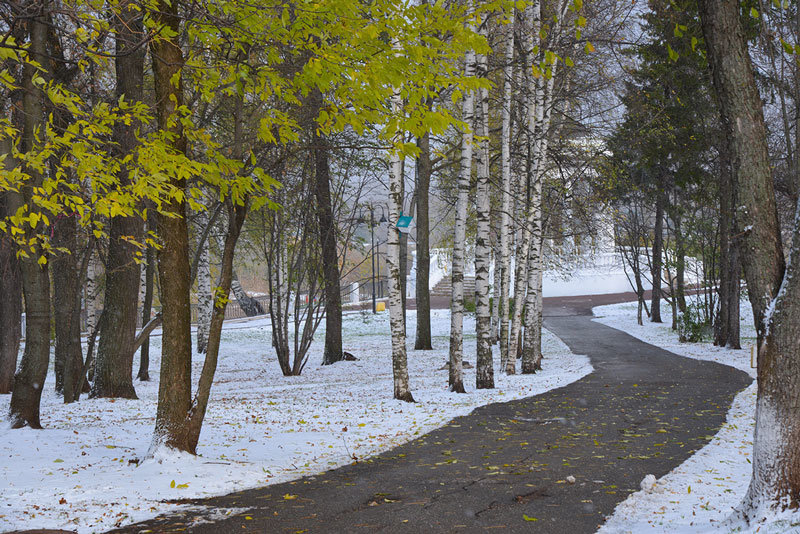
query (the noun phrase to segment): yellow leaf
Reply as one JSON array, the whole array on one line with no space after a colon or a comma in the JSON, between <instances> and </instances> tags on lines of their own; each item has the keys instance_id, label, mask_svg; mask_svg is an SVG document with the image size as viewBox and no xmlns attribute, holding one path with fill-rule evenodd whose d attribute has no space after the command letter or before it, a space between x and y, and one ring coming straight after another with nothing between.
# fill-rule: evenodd
<instances>
[{"instance_id":1,"label":"yellow leaf","mask_svg":"<svg viewBox=\"0 0 800 534\"><path fill-rule=\"evenodd\" d=\"M170 483L170 488L175 488L176 485L175 480L172 480Z\"/></svg>"},{"instance_id":2,"label":"yellow leaf","mask_svg":"<svg viewBox=\"0 0 800 534\"><path fill-rule=\"evenodd\" d=\"M292 500L297 498L298 496L299 495L288 494L288 493L283 496L284 500Z\"/></svg>"}]
</instances>

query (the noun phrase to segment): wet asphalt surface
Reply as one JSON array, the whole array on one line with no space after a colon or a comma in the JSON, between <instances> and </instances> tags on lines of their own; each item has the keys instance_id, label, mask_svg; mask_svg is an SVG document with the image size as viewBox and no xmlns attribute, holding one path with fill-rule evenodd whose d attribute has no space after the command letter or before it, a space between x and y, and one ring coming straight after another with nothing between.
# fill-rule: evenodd
<instances>
[{"instance_id":1,"label":"wet asphalt surface","mask_svg":"<svg viewBox=\"0 0 800 534\"><path fill-rule=\"evenodd\" d=\"M589 355L595 371L570 385L529 398L484 406L420 438L375 457L313 477L212 498L181 501L196 506L190 511L131 525L113 532L282 533L359 533L541 532L572 534L594 532L619 502L635 491L646 474L663 476L707 443L722 424L734 395L752 381L745 373L714 363L683 358L642 342L622 332L591 321L591 306L627 300L631 295L545 299L545 325L576 353ZM209 516L217 509L243 508L224 519L211 520Z\"/></svg>"}]
</instances>

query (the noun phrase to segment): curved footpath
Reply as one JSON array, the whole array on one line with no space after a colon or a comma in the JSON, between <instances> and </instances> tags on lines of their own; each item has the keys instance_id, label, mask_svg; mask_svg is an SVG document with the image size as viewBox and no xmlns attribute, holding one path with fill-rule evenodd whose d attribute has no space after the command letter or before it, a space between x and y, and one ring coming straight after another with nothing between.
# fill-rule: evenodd
<instances>
[{"instance_id":1,"label":"curved footpath","mask_svg":"<svg viewBox=\"0 0 800 534\"><path fill-rule=\"evenodd\" d=\"M114 532L261 532L278 533L429 532L546 532L575 534L593 532L628 494L639 489L640 482L648 473L660 478L706 444L724 421L734 395L751 382L746 374L730 367L680 357L591 320L591 307L631 299L629 294L545 299L545 324L577 354L588 354L595 371L568 386L525 399L483 406L420 438L371 459L317 476L213 498L185 501L203 508L126 527ZM220 509L244 508L221 520L209 516Z\"/></svg>"}]
</instances>

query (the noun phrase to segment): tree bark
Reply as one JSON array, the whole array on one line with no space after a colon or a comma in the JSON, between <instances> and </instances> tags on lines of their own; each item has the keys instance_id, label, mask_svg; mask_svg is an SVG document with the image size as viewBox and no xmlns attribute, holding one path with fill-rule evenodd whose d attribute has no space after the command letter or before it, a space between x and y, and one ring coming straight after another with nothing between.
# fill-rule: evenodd
<instances>
[{"instance_id":1,"label":"tree bark","mask_svg":"<svg viewBox=\"0 0 800 534\"><path fill-rule=\"evenodd\" d=\"M664 195L659 187L659 191L657 191L653 246L652 249L652 267L651 272L652 282L651 305L651 322L658 323L662 323L661 312L661 283L663 240L664 200Z\"/></svg>"},{"instance_id":2,"label":"tree bark","mask_svg":"<svg viewBox=\"0 0 800 534\"><path fill-rule=\"evenodd\" d=\"M432 170L430 147L430 134L426 133L417 140L420 151L417 161L416 183L417 209L416 240L417 244L416 291L416 329L415 350L432 350L429 277L430 273L430 250L429 195Z\"/></svg>"},{"instance_id":3,"label":"tree bark","mask_svg":"<svg viewBox=\"0 0 800 534\"><path fill-rule=\"evenodd\" d=\"M197 264L197 321L196 346L198 354L204 354L207 348L209 331L214 308L214 299L211 276L210 263L210 249L208 240L203 238L203 234L210 221L208 211L203 210L197 214L197 252L199 260Z\"/></svg>"},{"instance_id":4,"label":"tree bark","mask_svg":"<svg viewBox=\"0 0 800 534\"><path fill-rule=\"evenodd\" d=\"M75 397L74 393L80 378L80 373L83 367L83 356L81 342L80 322L81 302L80 295L81 287L80 282L84 275L79 263L80 258L77 241L77 223L74 216L68 215L57 218L53 225L53 237L54 245L69 250L69 253L62 253L51 262L54 289L53 296L53 308L55 315L55 365L56 391L63 394L65 402L72 402Z\"/></svg>"},{"instance_id":5,"label":"tree bark","mask_svg":"<svg viewBox=\"0 0 800 534\"><path fill-rule=\"evenodd\" d=\"M510 340L506 371L507 374L514 374L517 356L521 354L523 309L527 296L530 260L531 228L535 214L530 204L530 198L526 198L525 208L521 211L524 217L518 237L516 250L515 295L511 318ZM543 123L545 95L543 93L546 86L531 75L527 75L528 93L524 112L527 134L526 145L528 156L526 164L526 183L519 186L519 192L525 190L530 191L530 187L536 178L538 171L537 167L538 151L540 147L539 134ZM525 66L526 73L532 66L535 61L534 52L541 44L540 30L542 25L541 1L526 5L525 12L529 27L526 46L529 56ZM529 192L525 197L530 197Z\"/></svg>"},{"instance_id":6,"label":"tree bark","mask_svg":"<svg viewBox=\"0 0 800 534\"><path fill-rule=\"evenodd\" d=\"M720 223L720 273L718 290L719 306L714 329L715 333L714 344L718 346L728 346L732 348L740 348L740 316L740 264L736 240L733 236L733 230L735 226L735 192L731 167L731 150L728 139L720 141L720 175L719 179Z\"/></svg>"},{"instance_id":7,"label":"tree bark","mask_svg":"<svg viewBox=\"0 0 800 534\"><path fill-rule=\"evenodd\" d=\"M238 276L234 268L232 275L232 290L238 304L247 317L251 317L265 314L265 311L258 300L249 296L242 286L238 279ZM220 248L224 248L224 244L221 244Z\"/></svg>"},{"instance_id":8,"label":"tree bark","mask_svg":"<svg viewBox=\"0 0 800 534\"><path fill-rule=\"evenodd\" d=\"M464 96L462 108L462 119L466 124L468 129L462 136L460 171L457 184L457 199L455 211L454 234L451 280L451 322L449 356L449 376L448 383L451 392L464 393L462 361L463 357L463 324L464 302L463 282L464 278L467 206L470 187L473 153L474 103L475 96L473 91L468 91ZM472 77L475 71L475 54L473 50L467 50L465 61L465 77ZM473 9L473 4L470 0L468 9L471 15Z\"/></svg>"},{"instance_id":9,"label":"tree bark","mask_svg":"<svg viewBox=\"0 0 800 534\"><path fill-rule=\"evenodd\" d=\"M160 212L155 216L162 247L157 254L163 319L162 352L157 413L151 453L161 445L194 454L195 449L184 427L191 405L191 368L192 352L190 296L191 282L189 258L189 243L184 201L182 197L171 199L163 204ZM153 67L157 119L159 128L171 134L169 149L181 154L186 153L187 141L180 121L171 120L184 103L182 77L184 58L178 40L180 25L176 1L159 0L151 14L156 27L168 29L169 35L162 34L152 39L150 45ZM172 176L169 185L179 190L186 189L185 179Z\"/></svg>"},{"instance_id":10,"label":"tree bark","mask_svg":"<svg viewBox=\"0 0 800 534\"><path fill-rule=\"evenodd\" d=\"M154 292L154 281L156 269L156 256L154 247L148 247L146 253L146 262L144 267L145 273L145 290L142 308L142 329L150 321L151 317ZM142 343L140 349L140 359L137 377L140 381L150 381L149 370L149 351L150 345L148 336ZM151 210L148 210L148 229L155 226L154 217Z\"/></svg>"},{"instance_id":11,"label":"tree bark","mask_svg":"<svg viewBox=\"0 0 800 534\"><path fill-rule=\"evenodd\" d=\"M511 110L513 99L512 89L513 75L514 41L515 11L513 8L507 28L505 54L503 96L501 154L502 184L500 253L501 284L500 289L500 330L499 334L501 359L501 369L505 371L509 353L509 312L510 276L511 269L510 260L510 243L514 227L514 222L511 216L512 201L511 149Z\"/></svg>"},{"instance_id":12,"label":"tree bark","mask_svg":"<svg viewBox=\"0 0 800 534\"><path fill-rule=\"evenodd\" d=\"M100 326L91 397L104 397L137 398L132 380L134 351L133 342L136 332L140 275L136 246L129 241L131 237L136 241L142 241L144 222L139 216L112 216L110 225L103 313L103 321ZM143 88L145 49L139 45L144 36L141 12L137 3L130 0L122 3L112 15L112 23L116 41L115 61L116 81L115 98L133 103L143 100ZM120 160L132 152L138 144L136 125L120 123L114 126L115 156ZM129 170L122 164L119 174L120 186L124 188L130 184Z\"/></svg>"},{"instance_id":13,"label":"tree bark","mask_svg":"<svg viewBox=\"0 0 800 534\"><path fill-rule=\"evenodd\" d=\"M733 180L736 192L735 228L741 244L741 257L758 336L758 389L752 479L746 496L739 510L746 519L751 520L771 509L796 509L800 504L800 357L800 241L800 203L794 222L794 239L789 267L784 274L785 266L773 186L762 105L739 16L739 3L731 0L701 0L699 4L702 24L715 88L720 104L726 136L731 140Z\"/></svg>"},{"instance_id":14,"label":"tree bark","mask_svg":"<svg viewBox=\"0 0 800 534\"><path fill-rule=\"evenodd\" d=\"M37 247L35 251L29 251L28 256L20 259L26 317L26 339L25 348L19 368L15 374L9 416L12 428L30 427L36 429L42 428L40 420L40 402L49 364L50 348L50 285L48 264L38 264L39 257L44 252ZM43 74L27 63L23 68L23 108L24 112L22 148L26 153L35 150L44 125L43 106L44 94L32 79ZM46 48L47 23L49 3L43 0L28 22L30 39L29 55L45 69L48 63ZM31 212L38 213L39 209L32 199L34 189L42 186L45 177L35 168L25 168L30 178L20 192L8 192L9 211L15 212L25 204ZM27 230L28 237L33 238L37 228ZM5 164L17 166L11 161L8 156ZM10 153L10 146L3 152ZM49 74L45 70L44 78Z\"/></svg>"},{"instance_id":15,"label":"tree bark","mask_svg":"<svg viewBox=\"0 0 800 534\"><path fill-rule=\"evenodd\" d=\"M217 286L220 295L224 295L225 300L215 302L209 333L207 349L204 363L198 383L197 392L188 411L184 414L185 423L180 430L183 450L195 454L207 407L218 361L222 327L227 303L227 298L231 289L235 248L248 210L246 198L243 204L233 205L228 200L228 226L222 253L221 270Z\"/></svg>"},{"instance_id":16,"label":"tree bark","mask_svg":"<svg viewBox=\"0 0 800 534\"><path fill-rule=\"evenodd\" d=\"M397 224L403 205L402 186L403 174L401 154L393 150L389 158L391 164L389 190L387 240L387 265L388 269L390 326L392 342L393 394L395 399L410 402L414 402L410 388L407 364L406 335L401 291L402 291L400 264L400 233ZM402 112L402 99L399 88L395 88L391 100L392 113L398 117ZM403 131L396 131L394 138L395 147L399 148L403 138ZM396 54L399 48L399 44L396 39L391 42Z\"/></svg>"},{"instance_id":17,"label":"tree bark","mask_svg":"<svg viewBox=\"0 0 800 534\"><path fill-rule=\"evenodd\" d=\"M334 219L332 199L330 190L329 143L325 135L317 129L316 118L323 105L323 97L320 91L316 89L312 91L310 106L315 111L309 125L311 130L312 150L314 161L314 190L322 253L322 264L325 295L325 322L326 326L325 343L322 365L326 365L341 361L343 357L342 340L342 311L339 266L336 239L336 223Z\"/></svg>"},{"instance_id":18,"label":"tree bark","mask_svg":"<svg viewBox=\"0 0 800 534\"><path fill-rule=\"evenodd\" d=\"M477 229L475 256L475 272L476 332L477 344L476 367L476 389L494 389L494 375L492 345L492 328L489 298L489 269L492 250L490 242L491 225L490 216L489 179L490 165L488 116L489 112L489 99L488 88L478 89L476 132L481 138L477 151L477 190L476 207ZM477 57L477 76L486 78L488 65L486 56L482 54ZM485 35L485 29L480 31Z\"/></svg>"},{"instance_id":19,"label":"tree bark","mask_svg":"<svg viewBox=\"0 0 800 534\"><path fill-rule=\"evenodd\" d=\"M20 263L16 255L16 246L12 240L4 235L0 235L0 296L0 356L0 394L8 394L12 391L21 338L22 290L22 283L20 269ZM0 219L4 218L10 214L6 207L8 193L0 193ZM11 146L2 147L8 159L11 155L4 150ZM7 164L12 163L7 159Z\"/></svg>"}]
</instances>

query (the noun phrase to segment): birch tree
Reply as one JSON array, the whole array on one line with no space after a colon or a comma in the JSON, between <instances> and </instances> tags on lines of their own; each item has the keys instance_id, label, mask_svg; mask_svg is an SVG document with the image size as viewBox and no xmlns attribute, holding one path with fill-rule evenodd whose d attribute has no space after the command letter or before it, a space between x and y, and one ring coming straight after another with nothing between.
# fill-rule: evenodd
<instances>
[{"instance_id":1,"label":"birch tree","mask_svg":"<svg viewBox=\"0 0 800 534\"><path fill-rule=\"evenodd\" d=\"M542 145L536 143L537 126L541 124L538 116L542 111L540 104L544 102L544 95L540 93L546 86L538 82L532 74L535 64L536 53L541 45L541 25L542 6L539 0L527 5L525 11L527 40L525 48L529 58L525 65L526 75L522 78L527 81L528 87L525 112L528 148L528 161L526 165L526 173L531 180L535 180L537 154L535 150ZM534 212L527 206L522 211L524 218L520 224L515 257L516 263L514 288L515 292L514 304L512 312L510 338L506 372L510 375L514 373L521 335L523 307L526 299L531 233L528 219L534 216ZM526 189L525 183L518 183L517 191L521 192Z\"/></svg>"},{"instance_id":2,"label":"birch tree","mask_svg":"<svg viewBox=\"0 0 800 534\"><path fill-rule=\"evenodd\" d=\"M477 231L475 253L475 284L477 349L476 362L476 389L494 389L494 371L493 367L491 318L489 302L489 267L492 248L490 242L491 225L490 220L489 175L490 168L489 133L489 90L483 86L478 89L476 131L480 138L477 151L477 194L476 201ZM486 54L479 54L476 61L477 69L476 75L480 78L486 78L488 65ZM479 26L481 34L485 36L485 22Z\"/></svg>"},{"instance_id":3,"label":"birch tree","mask_svg":"<svg viewBox=\"0 0 800 534\"><path fill-rule=\"evenodd\" d=\"M197 320L196 349L199 354L204 354L207 348L209 331L213 312L214 304L210 264L210 254L209 239L203 239L203 233L209 223L209 215L207 210L203 209L197 213L197 253L198 257L197 268Z\"/></svg>"},{"instance_id":4,"label":"birch tree","mask_svg":"<svg viewBox=\"0 0 800 534\"><path fill-rule=\"evenodd\" d=\"M400 234L397 223L403 209L403 163L400 151L403 141L403 131L399 128L393 139L394 147L390 154L390 174L388 208L389 212L387 234L387 265L389 273L388 279L390 323L392 346L392 361L394 392L393 398L408 402L414 402L410 387L408 374L405 323L401 278L405 273L401 273L400 250ZM402 112L403 102L399 86L395 87L391 99L392 116L399 117ZM391 46L397 55L400 48L398 40L394 38Z\"/></svg>"},{"instance_id":5,"label":"birch tree","mask_svg":"<svg viewBox=\"0 0 800 534\"><path fill-rule=\"evenodd\" d=\"M457 185L457 198L455 210L454 235L451 278L451 320L449 362L449 387L452 392L464 393L462 361L463 361L463 324L464 302L463 285L465 262L466 221L473 155L473 129L475 93L471 90L465 93L462 108L462 119L466 125L466 129L462 136L460 170ZM475 70L475 51L471 49L466 51L464 73L467 78L474 76ZM471 17L474 6L470 1L468 17ZM470 22L470 30L474 30L474 26Z\"/></svg>"},{"instance_id":6,"label":"birch tree","mask_svg":"<svg viewBox=\"0 0 800 534\"><path fill-rule=\"evenodd\" d=\"M501 145L501 157L502 189L500 231L500 264L495 263L495 269L501 269L501 278L499 300L499 314L500 318L499 333L501 361L501 370L506 371L509 352L509 313L510 273L511 269L510 260L510 242L514 229L513 220L511 216L512 196L511 149L512 89L513 77L515 11L512 7L506 30L503 70L502 122Z\"/></svg>"}]
</instances>

